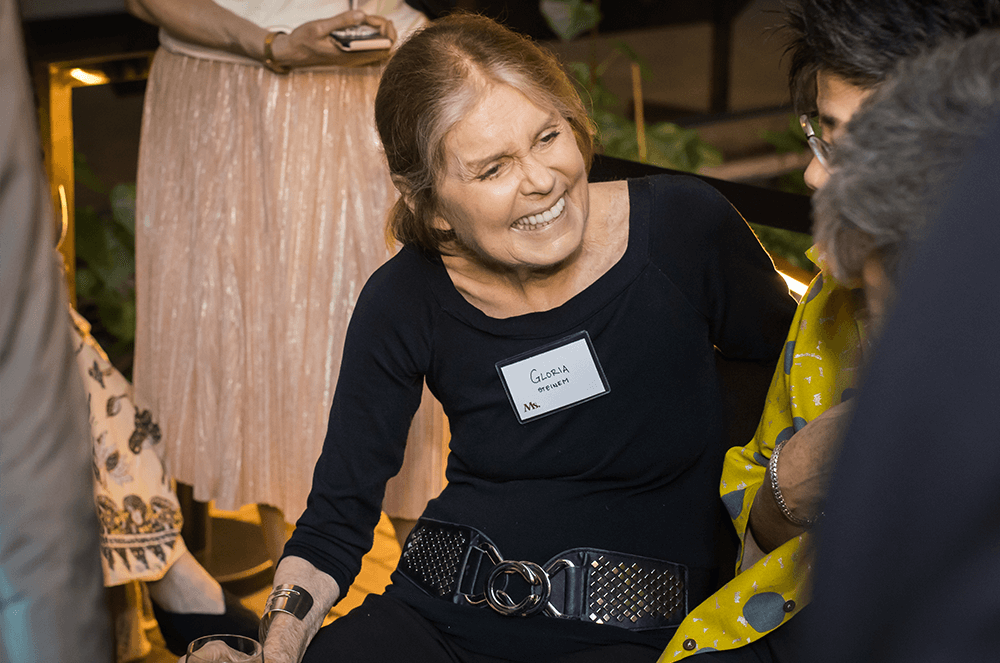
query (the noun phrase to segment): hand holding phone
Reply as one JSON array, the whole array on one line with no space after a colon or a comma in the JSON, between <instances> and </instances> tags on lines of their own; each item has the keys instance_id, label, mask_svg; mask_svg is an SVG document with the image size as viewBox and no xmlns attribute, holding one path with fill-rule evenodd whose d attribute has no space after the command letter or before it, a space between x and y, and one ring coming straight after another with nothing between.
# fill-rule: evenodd
<instances>
[{"instance_id":1,"label":"hand holding phone","mask_svg":"<svg viewBox=\"0 0 1000 663\"><path fill-rule=\"evenodd\" d=\"M348 52L389 49L392 45L392 41L381 34L378 28L365 24L350 26L333 30L330 34L339 48Z\"/></svg>"}]
</instances>

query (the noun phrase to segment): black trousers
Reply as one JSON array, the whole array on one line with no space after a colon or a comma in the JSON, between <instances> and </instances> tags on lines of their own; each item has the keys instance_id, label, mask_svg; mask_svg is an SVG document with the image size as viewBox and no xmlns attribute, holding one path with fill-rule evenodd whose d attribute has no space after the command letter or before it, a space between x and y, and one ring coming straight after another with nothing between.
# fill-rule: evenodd
<instances>
[{"instance_id":1,"label":"black trousers","mask_svg":"<svg viewBox=\"0 0 1000 663\"><path fill-rule=\"evenodd\" d=\"M319 631L306 652L302 663L390 663L403 660L409 663L511 663L506 659L474 653L453 644L432 624L408 605L391 597L368 595L363 604ZM808 629L809 610L803 610L797 617L750 645L727 651L700 653L693 659L699 663L794 663L801 660L800 654ZM629 644L598 647L562 656L551 663L655 663L662 651L657 648ZM524 663L549 663L532 660Z\"/></svg>"},{"instance_id":2,"label":"black trousers","mask_svg":"<svg viewBox=\"0 0 1000 663\"><path fill-rule=\"evenodd\" d=\"M398 661L409 663L511 663L504 659L475 653L456 646L445 638L436 627L405 603L382 595L368 595L363 604L319 631L306 652L302 663L390 663ZM559 658L555 663L655 663L661 652L659 649L630 644L599 647Z\"/></svg>"}]
</instances>

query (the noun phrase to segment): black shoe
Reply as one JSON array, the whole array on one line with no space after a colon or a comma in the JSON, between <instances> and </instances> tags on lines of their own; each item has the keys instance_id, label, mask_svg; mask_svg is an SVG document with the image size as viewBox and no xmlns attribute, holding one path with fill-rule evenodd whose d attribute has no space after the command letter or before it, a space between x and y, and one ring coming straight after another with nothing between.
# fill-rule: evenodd
<instances>
[{"instance_id":1,"label":"black shoe","mask_svg":"<svg viewBox=\"0 0 1000 663\"><path fill-rule=\"evenodd\" d=\"M243 606L237 597L224 590L224 596L226 609L223 614L185 613L175 613L161 608L152 600L153 611L168 650L175 655L180 656L186 654L188 645L194 640L205 635L224 634L243 635L254 639L258 638L259 617L252 611Z\"/></svg>"}]
</instances>

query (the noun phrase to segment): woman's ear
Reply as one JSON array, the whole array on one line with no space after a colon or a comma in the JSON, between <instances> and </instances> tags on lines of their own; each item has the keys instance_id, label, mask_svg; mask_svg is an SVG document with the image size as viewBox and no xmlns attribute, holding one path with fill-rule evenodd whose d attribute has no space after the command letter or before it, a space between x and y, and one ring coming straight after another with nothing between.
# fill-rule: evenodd
<instances>
[{"instance_id":1,"label":"woman's ear","mask_svg":"<svg viewBox=\"0 0 1000 663\"><path fill-rule=\"evenodd\" d=\"M431 199L427 204L431 212L430 217L430 226L435 230L449 233L454 231L452 224L447 220L442 213L441 205Z\"/></svg>"},{"instance_id":2,"label":"woman's ear","mask_svg":"<svg viewBox=\"0 0 1000 663\"><path fill-rule=\"evenodd\" d=\"M412 191L406 179L400 176L394 174L390 176L393 184L400 194L402 199L413 214L414 208Z\"/></svg>"},{"instance_id":3,"label":"woman's ear","mask_svg":"<svg viewBox=\"0 0 1000 663\"><path fill-rule=\"evenodd\" d=\"M411 188L405 178L393 175L392 180L395 186L400 193L401 198L414 216L417 215L415 197ZM445 231L449 231L453 228L443 219L438 214L434 214L432 218L431 225L434 229Z\"/></svg>"},{"instance_id":4,"label":"woman's ear","mask_svg":"<svg viewBox=\"0 0 1000 663\"><path fill-rule=\"evenodd\" d=\"M447 232L452 232L454 229L450 223L439 214L435 213L432 217L431 222L431 227L438 231Z\"/></svg>"},{"instance_id":5,"label":"woman's ear","mask_svg":"<svg viewBox=\"0 0 1000 663\"><path fill-rule=\"evenodd\" d=\"M392 174L392 180L394 185L400 193L401 199L415 217L417 215L415 197L413 192L406 179ZM450 232L454 229L439 213L435 212L432 216L430 226L437 231Z\"/></svg>"}]
</instances>

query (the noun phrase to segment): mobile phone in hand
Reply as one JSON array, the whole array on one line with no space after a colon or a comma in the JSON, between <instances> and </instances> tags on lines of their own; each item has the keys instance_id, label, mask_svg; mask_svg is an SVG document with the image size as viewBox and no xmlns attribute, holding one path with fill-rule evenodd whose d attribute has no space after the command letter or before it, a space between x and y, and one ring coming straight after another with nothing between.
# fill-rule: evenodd
<instances>
[{"instance_id":1,"label":"mobile phone in hand","mask_svg":"<svg viewBox=\"0 0 1000 663\"><path fill-rule=\"evenodd\" d=\"M329 34L335 41L339 48L345 51L358 51L381 50L390 48L392 44L391 40L385 37L373 26L363 24L334 30Z\"/></svg>"}]
</instances>

